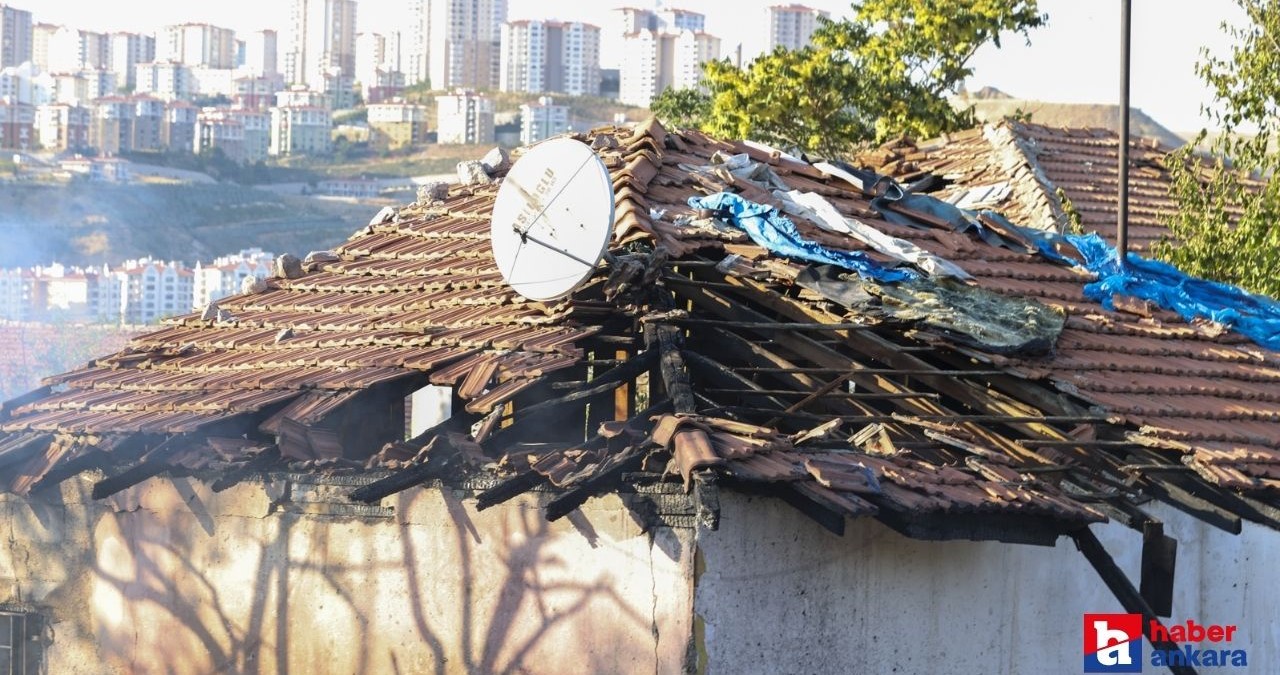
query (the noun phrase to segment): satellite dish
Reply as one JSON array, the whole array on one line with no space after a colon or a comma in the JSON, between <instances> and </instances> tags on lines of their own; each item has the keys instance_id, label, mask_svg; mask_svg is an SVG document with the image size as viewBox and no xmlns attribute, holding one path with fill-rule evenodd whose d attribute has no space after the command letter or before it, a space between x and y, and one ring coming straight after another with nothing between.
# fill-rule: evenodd
<instances>
[{"instance_id":1,"label":"satellite dish","mask_svg":"<svg viewBox=\"0 0 1280 675\"><path fill-rule=\"evenodd\" d=\"M614 215L614 194L608 170L589 146L569 138L555 138L534 146L517 161L505 177L493 206L491 224L491 244L494 257L502 277L517 293L530 300L543 301L564 297L588 279L605 253L613 231Z\"/></svg>"}]
</instances>

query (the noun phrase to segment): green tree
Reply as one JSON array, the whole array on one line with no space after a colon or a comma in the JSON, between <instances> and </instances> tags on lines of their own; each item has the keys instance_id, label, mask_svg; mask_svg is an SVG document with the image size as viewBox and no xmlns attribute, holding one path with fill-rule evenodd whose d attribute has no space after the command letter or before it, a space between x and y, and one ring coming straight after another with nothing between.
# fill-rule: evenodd
<instances>
[{"instance_id":1,"label":"green tree","mask_svg":"<svg viewBox=\"0 0 1280 675\"><path fill-rule=\"evenodd\" d=\"M664 125L677 128L697 127L711 112L711 101L708 95L696 89L677 89L668 87L652 100L650 110Z\"/></svg>"},{"instance_id":2,"label":"green tree","mask_svg":"<svg viewBox=\"0 0 1280 675\"><path fill-rule=\"evenodd\" d=\"M852 3L853 18L836 22L824 21L813 36L811 45L799 50L777 49L740 69L726 61L710 62L704 67L711 109L699 126L709 132L732 137L750 138L827 155L843 155L861 142L885 139L904 134L923 138L974 124L972 109L957 110L947 100L973 71L968 64L978 49L989 43L999 46L1002 33L1026 34L1046 21L1035 0L866 0Z\"/></svg>"},{"instance_id":3,"label":"green tree","mask_svg":"<svg viewBox=\"0 0 1280 675\"><path fill-rule=\"evenodd\" d=\"M1154 253L1189 273L1229 283L1280 298L1280 182L1262 179L1273 175L1280 166L1280 155L1275 149L1280 137L1280 0L1235 0L1248 18L1247 25L1234 27L1224 23L1221 28L1232 38L1233 47L1229 57L1217 59L1204 50L1196 71L1214 92L1215 101L1203 111L1221 133L1209 145L1214 160L1204 161L1196 156L1194 148L1205 142L1208 133L1203 130L1197 140L1172 155L1167 163L1172 179L1171 192L1178 208L1166 218L1172 237L1157 244Z\"/></svg>"}]
</instances>

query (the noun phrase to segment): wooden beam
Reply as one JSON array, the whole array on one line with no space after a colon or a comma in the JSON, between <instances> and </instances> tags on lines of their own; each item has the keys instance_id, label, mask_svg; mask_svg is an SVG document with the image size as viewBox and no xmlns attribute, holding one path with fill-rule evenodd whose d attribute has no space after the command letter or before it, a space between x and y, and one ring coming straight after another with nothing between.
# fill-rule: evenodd
<instances>
[{"instance_id":1,"label":"wooden beam","mask_svg":"<svg viewBox=\"0 0 1280 675\"><path fill-rule=\"evenodd\" d=\"M1090 529L1085 527L1071 533L1071 536L1080 550L1127 612L1142 615L1144 635L1154 646L1163 650L1181 650L1177 644L1163 640L1155 640L1149 633L1148 627L1154 623L1162 626L1156 613L1102 545ZM1189 666L1169 665L1168 669L1176 675L1195 675L1195 670Z\"/></svg>"},{"instance_id":2,"label":"wooden beam","mask_svg":"<svg viewBox=\"0 0 1280 675\"><path fill-rule=\"evenodd\" d=\"M1218 506L1176 485L1165 481L1148 478L1141 483L1143 489L1162 501L1194 517L1231 534L1238 535L1242 532L1242 519L1234 513Z\"/></svg>"},{"instance_id":3,"label":"wooden beam","mask_svg":"<svg viewBox=\"0 0 1280 675\"><path fill-rule=\"evenodd\" d=\"M686 367L680 349L681 336L679 328L666 324L660 324L654 327L652 333L660 354L659 364L661 375L675 412L679 414L693 414L697 412L696 403Z\"/></svg>"},{"instance_id":4,"label":"wooden beam","mask_svg":"<svg viewBox=\"0 0 1280 675\"><path fill-rule=\"evenodd\" d=\"M122 472L95 482L90 496L94 499L103 499L164 472L172 468L167 460L184 448L190 437L184 434L180 434L169 437L147 452L138 463Z\"/></svg>"},{"instance_id":5,"label":"wooden beam","mask_svg":"<svg viewBox=\"0 0 1280 675\"><path fill-rule=\"evenodd\" d=\"M605 491L613 486L623 473L637 468L648 453L647 443L641 443L634 446L630 446L607 458L592 475L576 484L554 499L545 508L545 516L548 521L555 521L569 514L578 508L594 495Z\"/></svg>"},{"instance_id":6,"label":"wooden beam","mask_svg":"<svg viewBox=\"0 0 1280 675\"><path fill-rule=\"evenodd\" d=\"M740 375L732 369L711 358L697 352L686 350L684 354L687 364L697 370L701 376L715 383L725 387L737 387L762 395L766 390L756 383ZM765 398L772 404L780 408L785 407L785 402L766 394ZM715 389L707 389L703 392L711 392Z\"/></svg>"},{"instance_id":7,"label":"wooden beam","mask_svg":"<svg viewBox=\"0 0 1280 675\"><path fill-rule=\"evenodd\" d=\"M586 385L568 394L523 408L517 411L517 415L523 419L540 412L544 412L567 403L584 400L597 395L609 392L625 383L635 379L638 375L646 371L655 362L657 355L656 350L645 350L622 365L611 369L586 383Z\"/></svg>"},{"instance_id":8,"label":"wooden beam","mask_svg":"<svg viewBox=\"0 0 1280 675\"><path fill-rule=\"evenodd\" d=\"M759 331L829 331L852 330L869 330L876 327L860 323L785 322L755 321L738 321L673 317L663 319L664 322L685 326L707 326L731 329L745 329Z\"/></svg>"},{"instance_id":9,"label":"wooden beam","mask_svg":"<svg viewBox=\"0 0 1280 675\"><path fill-rule=\"evenodd\" d=\"M420 484L432 478L440 477L455 466L461 453L442 436L438 436L432 440L425 462L404 469L352 491L349 496L353 500L371 504Z\"/></svg>"},{"instance_id":10,"label":"wooden beam","mask_svg":"<svg viewBox=\"0 0 1280 675\"><path fill-rule=\"evenodd\" d=\"M252 459L218 477L210 486L212 491L216 493L225 491L251 476L262 473L281 462L282 458L277 447L273 446L262 451Z\"/></svg>"},{"instance_id":11,"label":"wooden beam","mask_svg":"<svg viewBox=\"0 0 1280 675\"><path fill-rule=\"evenodd\" d=\"M618 421L624 421L630 418L633 412L633 386L628 382L614 390L614 413L613 420ZM615 351L616 362L620 364L628 361L631 353L625 349Z\"/></svg>"}]
</instances>

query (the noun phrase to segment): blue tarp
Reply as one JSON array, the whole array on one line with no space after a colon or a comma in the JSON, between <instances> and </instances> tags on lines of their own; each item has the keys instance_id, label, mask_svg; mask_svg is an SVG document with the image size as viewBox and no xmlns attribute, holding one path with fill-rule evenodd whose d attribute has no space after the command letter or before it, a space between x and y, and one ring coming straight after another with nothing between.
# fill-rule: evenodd
<instances>
[{"instance_id":1,"label":"blue tarp","mask_svg":"<svg viewBox=\"0 0 1280 675\"><path fill-rule=\"evenodd\" d=\"M721 192L704 197L692 197L687 201L691 207L716 211L734 225L745 231L755 243L780 256L820 264L832 264L857 273L860 277L888 283L918 278L919 274L908 268L891 268L880 264L863 253L834 250L806 238L800 233L793 222L773 207L753 202L733 193Z\"/></svg>"},{"instance_id":2,"label":"blue tarp","mask_svg":"<svg viewBox=\"0 0 1280 675\"><path fill-rule=\"evenodd\" d=\"M1064 238L1077 249L1084 259L1083 266L1099 278L1084 287L1084 294L1112 310L1111 296L1118 294L1148 300L1165 309L1174 311L1188 321L1197 318L1208 319L1234 329L1260 345L1275 350L1280 350L1280 302L1265 296L1252 294L1234 286L1189 276L1168 263L1145 259L1131 251L1126 258L1127 264L1121 267L1116 250L1095 233L1084 235L1068 235Z\"/></svg>"},{"instance_id":3,"label":"blue tarp","mask_svg":"<svg viewBox=\"0 0 1280 675\"><path fill-rule=\"evenodd\" d=\"M1176 312L1185 320L1207 319L1234 329L1264 347L1280 351L1280 302L1265 296L1251 294L1237 287L1190 276L1166 263L1145 259L1130 251L1121 267L1116 250L1095 233L1084 235L1064 235L1015 226L997 214L989 213L1003 224L1032 242L1042 256L1057 263L1083 267L1098 278L1084 286L1084 294L1113 311L1112 295L1123 295L1150 301L1162 308ZM716 211L749 235L759 245L776 254L813 263L834 265L856 272L862 278L888 283L921 278L911 269L886 267L860 252L832 250L802 236L792 221L772 207L752 202L735 194L723 192L705 197L688 199L691 207ZM973 214L926 195L910 195L914 208L942 216L954 224L975 227L981 239L999 236L984 229ZM1057 248L1065 243L1076 249L1083 259L1083 264L1061 255Z\"/></svg>"}]
</instances>

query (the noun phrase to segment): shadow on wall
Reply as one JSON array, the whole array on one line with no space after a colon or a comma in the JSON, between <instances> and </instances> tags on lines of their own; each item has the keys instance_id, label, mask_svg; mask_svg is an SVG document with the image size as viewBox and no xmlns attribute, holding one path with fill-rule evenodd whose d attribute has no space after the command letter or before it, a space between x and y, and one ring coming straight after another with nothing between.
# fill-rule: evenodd
<instances>
[{"instance_id":1,"label":"shadow on wall","mask_svg":"<svg viewBox=\"0 0 1280 675\"><path fill-rule=\"evenodd\" d=\"M59 631L51 647L52 672L101 672L104 664L121 673L416 673L618 672L656 668L659 618L655 590L674 585L655 564L682 570L632 525L621 510L604 512L604 531L593 544L565 524L550 526L533 505L479 513L444 491L423 488L400 495L395 518L372 520L275 511L259 486L244 486L216 495L192 480L150 481L110 502L110 510L89 504L83 482L69 501L79 501L86 514L80 554L65 557L65 567L43 575L59 588L47 596L54 620L76 630ZM73 516L50 528L47 516L15 520L18 540L58 539ZM63 657L88 658L92 646L63 644L81 639L96 642L99 659L69 664ZM28 505L30 514L75 507ZM33 552L57 565L55 550Z\"/></svg>"}]
</instances>

